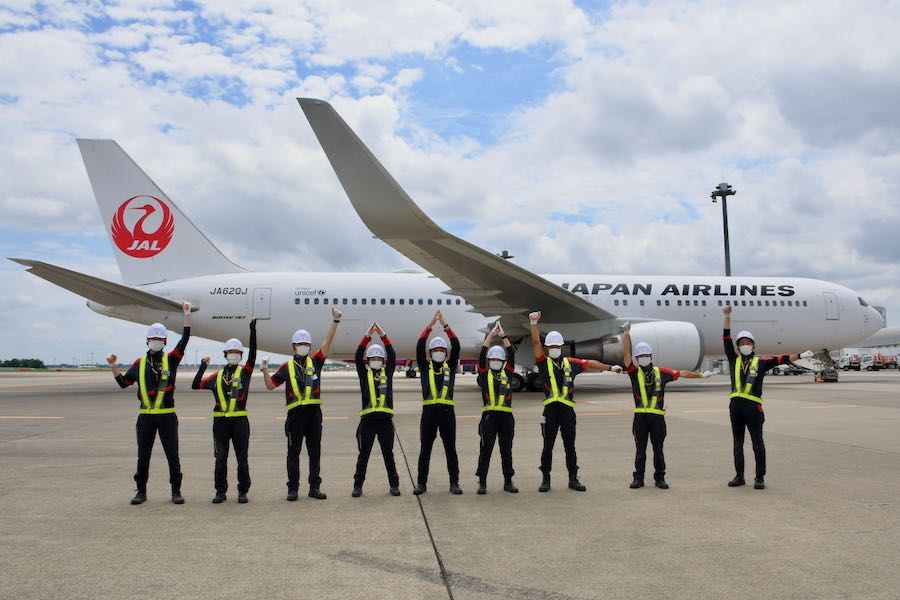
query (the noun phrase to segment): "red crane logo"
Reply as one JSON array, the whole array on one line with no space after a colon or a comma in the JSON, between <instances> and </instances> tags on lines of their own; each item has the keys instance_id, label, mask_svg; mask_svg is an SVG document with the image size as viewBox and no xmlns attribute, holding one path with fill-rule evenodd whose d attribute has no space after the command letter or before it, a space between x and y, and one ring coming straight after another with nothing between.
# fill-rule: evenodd
<instances>
[{"instance_id":1,"label":"red crane logo","mask_svg":"<svg viewBox=\"0 0 900 600\"><path fill-rule=\"evenodd\" d=\"M111 225L111 236L117 247L127 255L137 258L150 258L162 252L171 241L174 231L174 219L167 204L154 196L139 195L130 198L122 203L117 210ZM144 225L148 218L159 210L162 212L161 222L153 232L144 231ZM136 204L129 210L145 212L138 219L130 230L126 224L126 212L132 203Z\"/></svg>"}]
</instances>

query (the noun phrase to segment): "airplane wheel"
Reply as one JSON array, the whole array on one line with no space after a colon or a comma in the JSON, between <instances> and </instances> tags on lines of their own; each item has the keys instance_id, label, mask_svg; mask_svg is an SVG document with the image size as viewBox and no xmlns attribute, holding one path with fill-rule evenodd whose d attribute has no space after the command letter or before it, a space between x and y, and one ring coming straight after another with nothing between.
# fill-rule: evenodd
<instances>
[{"instance_id":1,"label":"airplane wheel","mask_svg":"<svg viewBox=\"0 0 900 600\"><path fill-rule=\"evenodd\" d=\"M777 367L776 367L772 369L773 376L774 375L779 375L780 373L780 369Z\"/></svg>"},{"instance_id":2,"label":"airplane wheel","mask_svg":"<svg viewBox=\"0 0 900 600\"><path fill-rule=\"evenodd\" d=\"M515 372L509 379L509 385L512 392L517 393L522 391L525 389L526 383L525 378L521 375Z\"/></svg>"},{"instance_id":3,"label":"airplane wheel","mask_svg":"<svg viewBox=\"0 0 900 600\"><path fill-rule=\"evenodd\" d=\"M408 378L412 378L412 379L416 378L416 373L415 369L407 369L406 372L406 377Z\"/></svg>"},{"instance_id":4,"label":"airplane wheel","mask_svg":"<svg viewBox=\"0 0 900 600\"><path fill-rule=\"evenodd\" d=\"M538 373L529 373L527 377L526 382L527 390L531 392L538 392L542 391L542 386L540 381L540 377Z\"/></svg>"}]
</instances>

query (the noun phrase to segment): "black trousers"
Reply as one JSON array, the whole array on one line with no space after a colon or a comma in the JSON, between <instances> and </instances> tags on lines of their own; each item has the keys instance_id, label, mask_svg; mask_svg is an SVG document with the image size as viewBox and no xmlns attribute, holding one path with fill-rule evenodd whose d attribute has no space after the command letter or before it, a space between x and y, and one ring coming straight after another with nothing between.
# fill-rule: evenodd
<instances>
[{"instance_id":1,"label":"black trousers","mask_svg":"<svg viewBox=\"0 0 900 600\"><path fill-rule=\"evenodd\" d=\"M647 444L649 439L653 447L654 481L663 481L665 477L666 467L663 449L663 444L667 433L665 417L661 415L642 413L635 413L632 430L635 441L636 449L634 479L640 481L644 480Z\"/></svg>"},{"instance_id":2,"label":"black trousers","mask_svg":"<svg viewBox=\"0 0 900 600\"><path fill-rule=\"evenodd\" d=\"M287 438L287 456L286 463L288 479L287 486L289 492L296 492L299 487L300 472L299 467L299 458L304 439L305 439L309 461L309 471L308 482L311 487L317 487L321 484L320 469L322 426L323 419L320 405L290 410L285 423L285 434Z\"/></svg>"},{"instance_id":3,"label":"black trousers","mask_svg":"<svg viewBox=\"0 0 900 600\"><path fill-rule=\"evenodd\" d=\"M249 490L251 483L249 472L248 456L250 429L248 416L239 417L213 417L214 454L215 460L214 474L215 488L217 492L225 493L228 489L227 474L227 468L230 446L233 445L237 462L237 469L238 489L239 493L245 493Z\"/></svg>"},{"instance_id":4,"label":"black trousers","mask_svg":"<svg viewBox=\"0 0 900 600\"><path fill-rule=\"evenodd\" d=\"M168 462L171 486L173 491L180 491L182 476L178 452L178 421L175 413L168 414L139 414L136 424L136 436L138 451L137 469L134 477L138 490L145 492L149 474L149 467L151 455L157 432Z\"/></svg>"},{"instance_id":5,"label":"black trousers","mask_svg":"<svg viewBox=\"0 0 900 600\"><path fill-rule=\"evenodd\" d=\"M450 484L459 484L459 473L458 458L455 445L456 435L456 423L454 406L437 404L423 407L423 411L420 422L420 453L418 461L418 484L426 484L428 479L431 455L434 442L439 432L444 447Z\"/></svg>"},{"instance_id":6,"label":"black trousers","mask_svg":"<svg viewBox=\"0 0 900 600\"><path fill-rule=\"evenodd\" d=\"M376 437L380 445L390 487L399 487L399 477L397 472L393 454L393 449L395 433L392 419L361 419L356 434L359 452L354 481L354 487L361 488L365 479L369 457Z\"/></svg>"},{"instance_id":7,"label":"black trousers","mask_svg":"<svg viewBox=\"0 0 900 600\"><path fill-rule=\"evenodd\" d=\"M578 473L577 456L575 447L576 427L576 416L574 408L570 407L559 402L554 402L544 407L543 415L545 420L542 424L543 447L540 470L546 475L550 474L552 466L552 455L558 431L561 435L565 451L567 468L570 478L576 478Z\"/></svg>"},{"instance_id":8,"label":"black trousers","mask_svg":"<svg viewBox=\"0 0 900 600\"><path fill-rule=\"evenodd\" d=\"M739 398L731 398L730 413L734 447L734 460L736 475L744 476L744 455L743 451L745 428L749 431L755 458L756 470L756 478L763 478L766 473L766 452L763 437L763 426L765 419L761 405L753 401Z\"/></svg>"},{"instance_id":9,"label":"black trousers","mask_svg":"<svg viewBox=\"0 0 900 600\"><path fill-rule=\"evenodd\" d=\"M487 476L495 441L499 439L502 471L505 479L510 479L514 474L512 455L515 421L512 413L500 411L484 411L478 429L480 440L480 448L476 476L484 480Z\"/></svg>"}]
</instances>

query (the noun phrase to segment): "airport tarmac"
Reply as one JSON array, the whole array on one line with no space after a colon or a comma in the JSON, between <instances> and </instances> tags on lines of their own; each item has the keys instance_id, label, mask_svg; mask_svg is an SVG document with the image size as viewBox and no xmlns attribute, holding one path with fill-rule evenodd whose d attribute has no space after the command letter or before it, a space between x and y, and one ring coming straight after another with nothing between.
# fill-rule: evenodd
<instances>
[{"instance_id":1,"label":"airport tarmac","mask_svg":"<svg viewBox=\"0 0 900 600\"><path fill-rule=\"evenodd\" d=\"M667 454L669 489L629 489L634 456L629 389L625 375L582 375L577 381L579 461L586 494L567 490L562 441L556 444L552 492L539 495L540 396L520 394L514 400L517 427L513 453L519 495L503 493L498 450L493 455L487 496L474 494L480 402L471 374L457 378L458 443L464 496L449 495L442 445L435 443L428 494L417 498L411 494L418 452L419 383L398 375L396 381L396 454L403 496L390 497L378 447L373 450L363 498L350 498L356 454L358 388L354 374L324 374L323 501L285 502L283 391L265 392L261 376L254 377L250 399L252 488L248 505L237 505L234 461L229 466L229 502L213 506L211 394L188 389L193 373L186 368L179 373L177 398L185 506L170 504L167 469L161 445L155 445L146 504L132 507L136 389L119 390L108 373L0 374L0 564L1 598L454 598L458 599L687 598L900 598L900 530L900 373L842 373L839 384L815 384L809 376L766 378L767 490L726 487L733 474L726 377L672 383L667 390ZM752 479L753 457L748 437L746 447L748 478ZM301 457L301 478L307 476L305 452Z\"/></svg>"}]
</instances>

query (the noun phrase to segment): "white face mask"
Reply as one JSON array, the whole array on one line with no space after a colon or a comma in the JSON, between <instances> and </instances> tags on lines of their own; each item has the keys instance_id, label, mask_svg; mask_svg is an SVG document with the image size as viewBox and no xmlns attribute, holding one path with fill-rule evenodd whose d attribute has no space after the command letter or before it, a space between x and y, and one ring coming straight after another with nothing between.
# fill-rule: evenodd
<instances>
[{"instance_id":1,"label":"white face mask","mask_svg":"<svg viewBox=\"0 0 900 600\"><path fill-rule=\"evenodd\" d=\"M446 358L446 352L442 351L432 351L431 356L432 360L438 362L443 362Z\"/></svg>"},{"instance_id":2,"label":"white face mask","mask_svg":"<svg viewBox=\"0 0 900 600\"><path fill-rule=\"evenodd\" d=\"M240 361L242 357L242 354L237 352L231 352L226 354L226 360L228 365L232 366L236 366Z\"/></svg>"},{"instance_id":3,"label":"white face mask","mask_svg":"<svg viewBox=\"0 0 900 600\"><path fill-rule=\"evenodd\" d=\"M502 369L504 365L504 361L500 360L490 360L489 363L490 369L497 371Z\"/></svg>"},{"instance_id":4,"label":"white face mask","mask_svg":"<svg viewBox=\"0 0 900 600\"><path fill-rule=\"evenodd\" d=\"M748 356L753 353L753 345L747 344L748 345L743 345L739 346L740 353L745 356Z\"/></svg>"},{"instance_id":5,"label":"white face mask","mask_svg":"<svg viewBox=\"0 0 900 600\"><path fill-rule=\"evenodd\" d=\"M165 344L165 340L150 339L148 345L150 350L154 352L159 352L164 348Z\"/></svg>"},{"instance_id":6,"label":"white face mask","mask_svg":"<svg viewBox=\"0 0 900 600\"><path fill-rule=\"evenodd\" d=\"M642 356L637 358L638 365L642 367L646 367L650 365L652 361L652 358L647 356Z\"/></svg>"},{"instance_id":7,"label":"white face mask","mask_svg":"<svg viewBox=\"0 0 900 600\"><path fill-rule=\"evenodd\" d=\"M305 357L309 354L310 350L310 345L306 344L299 345L295 345L294 347L296 355L301 357Z\"/></svg>"},{"instance_id":8,"label":"white face mask","mask_svg":"<svg viewBox=\"0 0 900 600\"><path fill-rule=\"evenodd\" d=\"M548 354L550 358L555 359L560 357L561 355L561 348L549 348L548 350Z\"/></svg>"},{"instance_id":9,"label":"white face mask","mask_svg":"<svg viewBox=\"0 0 900 600\"><path fill-rule=\"evenodd\" d=\"M368 366L373 370L378 370L382 368L383 366L383 360L381 359L370 359L368 363Z\"/></svg>"}]
</instances>

